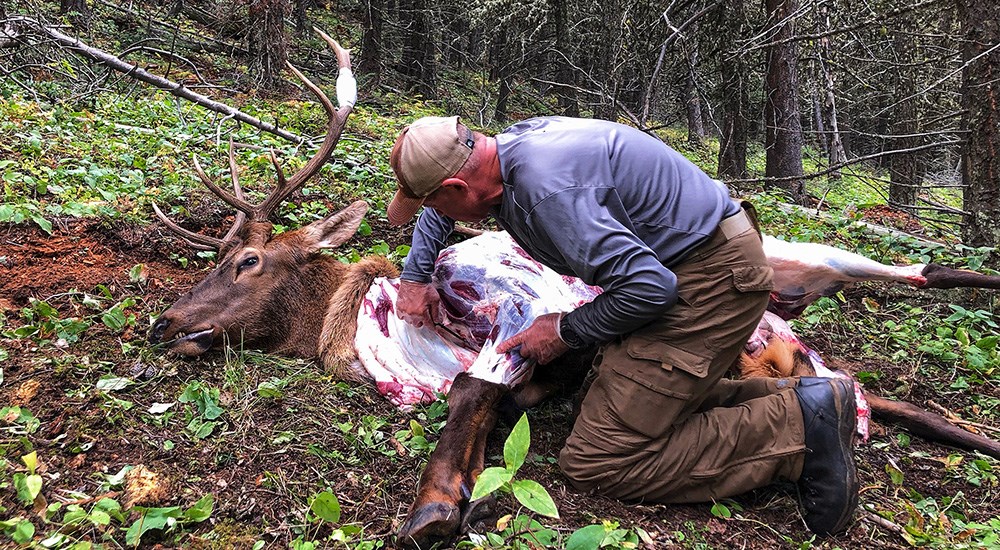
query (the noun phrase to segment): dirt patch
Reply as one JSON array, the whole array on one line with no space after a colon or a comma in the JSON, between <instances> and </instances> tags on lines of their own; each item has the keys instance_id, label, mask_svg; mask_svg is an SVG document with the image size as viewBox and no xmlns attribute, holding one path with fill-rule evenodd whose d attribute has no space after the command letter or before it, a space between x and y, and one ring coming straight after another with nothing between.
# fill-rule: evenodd
<instances>
[{"instance_id":1,"label":"dirt patch","mask_svg":"<svg viewBox=\"0 0 1000 550\"><path fill-rule=\"evenodd\" d=\"M0 482L5 482L30 446L44 466L42 494L50 501L91 503L106 495L138 505L189 507L209 492L215 497L210 519L144 542L191 547L251 547L257 539L283 546L300 536L322 538L332 527L308 522L308 497L324 489L336 494L344 511L340 524L360 525L365 539L390 545L414 493L427 452L401 447L396 435L409 429L411 418L434 431L426 410L400 414L367 385L331 380L314 363L250 353L212 354L192 362L166 357L145 345L147 322L200 279L209 266L159 230L76 220L58 224L52 236L27 225L0 226L0 305L4 331L29 323L20 311L36 299L52 305L59 320L77 319L90 325L71 339L54 333L0 340L8 356L0 389L0 403L22 404L41 424L22 439L10 430L0 433L0 449L11 465ZM724 501L733 518L713 516L710 504L683 506L628 504L572 491L553 462L571 428L571 400L561 398L530 412L533 445L522 475L546 486L559 506L561 520L542 520L564 534L589 524L612 518L626 528L643 527L659 547L770 548L796 546L811 538L799 520L793 487L779 485ZM958 511L970 519L985 521L1000 514L994 476L972 480L972 455L905 438L894 427L875 427L872 443L859 448L863 505L881 515L863 509L848 534L817 544L824 547L904 547L906 541L891 527L926 521L912 502ZM887 394L900 391L900 381L908 381L904 396L918 402L933 397L962 412L972 404L968 394L938 395L936 390L893 362L865 363L837 345L839 337L818 335L813 346L855 371L879 370L883 377L871 387ZM183 390L195 381L220 390L219 402L224 411L204 438L191 429L196 407L178 400ZM131 297L135 303L124 311L135 320L120 329L101 322L103 311ZM11 514L30 515L11 488L0 490L0 504ZM489 466L502 464L502 438L510 426L501 426L487 450ZM98 391L98 380L110 377L126 378L132 383L120 389ZM120 543L135 514L107 532ZM517 513L517 503L507 497L501 501L504 513ZM100 541L100 531L78 532L80 539ZM993 388L976 388L978 394L998 399ZM130 277L131 269L143 264L143 277ZM403 237L380 235L395 246ZM20 426L12 416L3 420L6 426ZM34 519L40 535L49 527ZM176 253L189 258L184 269ZM900 483L888 471L900 471Z\"/></svg>"}]
</instances>

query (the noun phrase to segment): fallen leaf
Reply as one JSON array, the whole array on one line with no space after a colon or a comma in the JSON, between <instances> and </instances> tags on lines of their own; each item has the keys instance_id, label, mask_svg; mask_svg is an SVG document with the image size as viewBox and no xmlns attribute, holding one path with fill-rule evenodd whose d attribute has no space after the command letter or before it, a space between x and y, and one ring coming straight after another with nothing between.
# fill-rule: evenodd
<instances>
[{"instance_id":1,"label":"fallen leaf","mask_svg":"<svg viewBox=\"0 0 1000 550\"><path fill-rule=\"evenodd\" d=\"M143 465L137 465L125 475L125 495L123 507L127 509L137 505L154 505L165 499L167 495L168 484L162 481L158 474L148 469Z\"/></svg>"},{"instance_id":2,"label":"fallen leaf","mask_svg":"<svg viewBox=\"0 0 1000 550\"><path fill-rule=\"evenodd\" d=\"M21 384L14 393L11 399L11 404L19 406L27 405L36 395L41 385L39 381L34 379L29 379Z\"/></svg>"}]
</instances>

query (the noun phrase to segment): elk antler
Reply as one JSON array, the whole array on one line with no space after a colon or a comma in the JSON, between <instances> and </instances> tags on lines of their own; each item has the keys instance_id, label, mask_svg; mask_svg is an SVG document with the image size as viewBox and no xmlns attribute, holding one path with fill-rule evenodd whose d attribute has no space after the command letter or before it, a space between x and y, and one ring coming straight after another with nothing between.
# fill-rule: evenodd
<instances>
[{"instance_id":1,"label":"elk antler","mask_svg":"<svg viewBox=\"0 0 1000 550\"><path fill-rule=\"evenodd\" d=\"M339 108L335 108L329 98L314 84L291 64L286 62L288 67L318 99L329 117L326 134L317 152L300 170L287 179L272 150L269 157L277 172L277 186L258 206L245 201L238 180L238 169L235 159L232 140L229 149L229 163L234 192L230 193L217 185L204 171L195 155L193 161L195 172L208 189L224 201L239 211L233 226L222 240L185 230L167 218L154 203L153 208L156 214L170 229L179 234L193 247L204 250L221 249L222 245L240 231L248 216L255 222L266 222L275 209L294 192L300 188L328 162L339 140L356 100L356 83L351 70L350 52L322 31L314 27L315 31L331 46L337 57L339 68L337 83L337 93Z\"/></svg>"}]
</instances>

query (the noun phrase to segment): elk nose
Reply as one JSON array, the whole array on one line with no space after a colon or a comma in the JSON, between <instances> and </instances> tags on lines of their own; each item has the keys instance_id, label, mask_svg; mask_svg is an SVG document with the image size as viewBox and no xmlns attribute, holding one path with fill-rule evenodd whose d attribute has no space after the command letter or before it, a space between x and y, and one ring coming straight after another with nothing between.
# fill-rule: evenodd
<instances>
[{"instance_id":1,"label":"elk nose","mask_svg":"<svg viewBox=\"0 0 1000 550\"><path fill-rule=\"evenodd\" d=\"M153 325L150 331L149 338L150 343L154 344L159 343L165 331L170 324L170 318L161 315Z\"/></svg>"}]
</instances>

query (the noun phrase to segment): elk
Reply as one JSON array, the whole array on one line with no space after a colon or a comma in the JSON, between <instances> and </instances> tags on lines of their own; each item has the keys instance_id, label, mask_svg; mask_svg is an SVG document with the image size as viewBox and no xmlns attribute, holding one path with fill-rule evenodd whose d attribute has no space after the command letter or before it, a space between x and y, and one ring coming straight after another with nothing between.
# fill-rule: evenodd
<instances>
[{"instance_id":1,"label":"elk","mask_svg":"<svg viewBox=\"0 0 1000 550\"><path fill-rule=\"evenodd\" d=\"M209 177L194 158L195 173L209 190L238 211L232 227L220 239L189 231L174 223L154 204L156 216L194 248L218 251L218 265L208 276L163 312L150 329L149 341L190 358L231 343L285 355L318 359L337 377L355 379L366 376L358 367L355 342L359 312L366 294L378 277L398 277L397 267L382 257L369 257L349 266L319 252L345 243L355 233L368 207L361 200L334 214L296 230L274 236L269 219L277 207L303 185L331 158L354 103L349 53L328 36L319 33L335 51L343 80L338 79L339 108L291 64L289 68L319 99L330 119L320 148L301 170L286 179L276 158L270 155L277 173L277 187L259 204L248 203L242 194L232 145L228 155L233 192L225 191ZM397 537L400 543L422 546L433 540L452 537L462 526L489 512L489 502L467 502L473 485L484 466L486 440L497 419L499 406L512 399L519 406L531 406L561 384L566 372L579 373L590 364L587 354L564 358L562 365L551 366L529 383L513 390L504 385L459 373L450 384L448 421L420 479L416 496ZM794 265L788 268L809 274L808 280L824 282L818 287L793 283L774 295L791 317L809 301L851 281L877 276L841 269L841 278L823 279L822 267ZM955 274L932 280L928 266L922 273L887 276L920 285L945 287L957 281ZM793 347L775 346L766 358L774 365L790 364L804 368ZM968 445L1000 457L1000 447L982 437L970 443L951 440L951 444ZM316 309L316 303L326 306L322 315L302 314ZM989 286L982 281L971 281L976 286ZM392 315L391 303L382 314ZM546 373L556 378L540 379Z\"/></svg>"},{"instance_id":2,"label":"elk","mask_svg":"<svg viewBox=\"0 0 1000 550\"><path fill-rule=\"evenodd\" d=\"M247 346L296 357L319 357L329 370L346 378L352 377L349 367L354 357L352 346L358 303L376 276L395 277L399 271L385 258L371 257L350 266L320 253L324 249L336 248L354 235L368 209L363 200L297 230L275 236L269 219L277 207L323 167L332 155L355 102L349 52L322 31L316 30L335 51L341 73L338 83L339 108L334 107L328 96L289 63L288 67L320 101L329 117L326 134L317 152L298 172L286 178L272 151L271 160L277 172L277 186L259 205L246 202L239 183L238 170L231 143L229 161L233 193L225 191L208 176L194 157L195 172L208 189L238 211L234 223L221 239L186 230L169 219L154 203L153 208L158 218L196 250L217 250L218 264L215 270L162 314L153 325L148 339L155 344L161 343L172 353L194 357L226 342L241 342ZM353 304L354 309L330 307L324 315L301 315L315 309L315 304Z\"/></svg>"}]
</instances>

